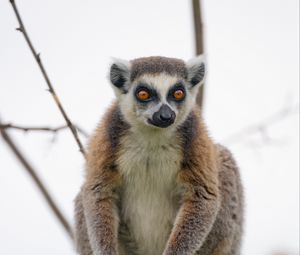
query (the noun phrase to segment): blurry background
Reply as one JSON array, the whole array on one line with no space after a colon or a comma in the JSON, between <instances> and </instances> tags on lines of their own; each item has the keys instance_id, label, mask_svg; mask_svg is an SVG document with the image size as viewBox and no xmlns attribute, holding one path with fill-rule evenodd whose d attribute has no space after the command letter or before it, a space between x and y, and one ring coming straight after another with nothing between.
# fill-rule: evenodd
<instances>
[{"instance_id":1,"label":"blurry background","mask_svg":"<svg viewBox=\"0 0 300 255\"><path fill-rule=\"evenodd\" d=\"M299 117L298 113L299 93L299 2L295 0L203 0L202 5L205 33L205 48L208 64L208 74L205 92L204 117L214 140L225 143L233 152L240 166L246 194L246 225L243 249L243 255L299 255ZM19 0L17 3L30 36L41 57L65 108L73 121L91 133L102 115L114 97L106 77L111 57L130 59L143 56L158 55L188 59L195 55L191 2L179 0L166 1L116 0L105 1L53 0L36 1L32 0ZM0 254L45 255L61 254L68 255L75 254L71 242L23 168L0 138ZM2 122L22 125L55 127L65 123L46 89L46 85L21 33L16 31L17 20L8 0L0 0L0 114ZM84 161L68 129L54 136L50 133L24 133L20 131L8 130L31 161L69 220L73 223L73 200L83 180L83 169Z\"/></svg>"}]
</instances>

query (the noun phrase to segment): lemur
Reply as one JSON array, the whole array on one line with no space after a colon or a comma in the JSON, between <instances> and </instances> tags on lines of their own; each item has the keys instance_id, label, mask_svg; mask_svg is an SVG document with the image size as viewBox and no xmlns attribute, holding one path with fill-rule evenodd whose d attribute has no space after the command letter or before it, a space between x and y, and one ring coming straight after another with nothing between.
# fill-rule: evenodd
<instances>
[{"instance_id":1,"label":"lemur","mask_svg":"<svg viewBox=\"0 0 300 255\"><path fill-rule=\"evenodd\" d=\"M77 252L82 255L239 255L243 224L243 193L238 168L230 152L224 147L214 143L209 136L195 101L199 87L203 82L205 74L205 64L201 56L187 62L177 59L162 57L147 57L135 59L131 61L115 60L110 69L109 77L117 99L106 113L91 139L88 147L85 182L75 201L76 238Z\"/></svg>"}]
</instances>

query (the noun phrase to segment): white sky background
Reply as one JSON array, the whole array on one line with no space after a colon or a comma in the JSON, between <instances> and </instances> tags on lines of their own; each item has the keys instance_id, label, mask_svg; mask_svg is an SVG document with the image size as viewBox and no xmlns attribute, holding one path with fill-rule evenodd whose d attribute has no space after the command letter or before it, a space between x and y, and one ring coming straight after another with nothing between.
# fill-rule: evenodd
<instances>
[{"instance_id":1,"label":"white sky background","mask_svg":"<svg viewBox=\"0 0 300 255\"><path fill-rule=\"evenodd\" d=\"M143 56L160 55L188 59L194 55L192 19L190 1L135 0L85 1L74 0L50 1L18 0L17 4L33 42L39 52L59 96L72 120L91 132L114 96L106 78L111 56L127 59ZM206 38L206 48L208 64L208 74L204 115L212 137L217 141L222 141L231 134L250 124L259 122L286 106L299 104L299 84L298 72L299 66L299 4L297 0L206 0L203 7ZM240 143L228 143L240 166L246 194L246 226L243 255L269 255L276 251L284 251L291 255L299 254L298 240L299 236L299 143L299 117L296 113L269 127L268 132L272 139L270 144L263 143L259 135L254 135ZM0 142L0 254L11 255L59 254L70 255L75 254L72 245L26 173L4 144ZM22 35L13 29L17 27L16 19L8 0L0 0L0 115L3 120L17 124L57 126L64 123L49 93L45 91L46 85ZM52 135L43 133L25 134L15 131L10 132L36 168L69 220L73 219L73 200L83 180L83 160L68 130L57 135L55 143L51 143Z\"/></svg>"}]
</instances>

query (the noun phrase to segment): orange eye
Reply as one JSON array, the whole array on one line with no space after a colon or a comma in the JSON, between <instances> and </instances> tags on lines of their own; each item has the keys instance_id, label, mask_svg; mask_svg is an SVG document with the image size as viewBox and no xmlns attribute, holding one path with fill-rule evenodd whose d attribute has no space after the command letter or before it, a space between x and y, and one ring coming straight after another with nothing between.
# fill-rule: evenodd
<instances>
[{"instance_id":1,"label":"orange eye","mask_svg":"<svg viewBox=\"0 0 300 255\"><path fill-rule=\"evenodd\" d=\"M185 94L184 93L182 90L179 89L177 90L173 93L174 98L177 100L179 100L183 99Z\"/></svg>"},{"instance_id":2,"label":"orange eye","mask_svg":"<svg viewBox=\"0 0 300 255\"><path fill-rule=\"evenodd\" d=\"M137 98L142 101L145 101L149 99L150 97L150 93L145 90L140 90L137 94Z\"/></svg>"}]
</instances>

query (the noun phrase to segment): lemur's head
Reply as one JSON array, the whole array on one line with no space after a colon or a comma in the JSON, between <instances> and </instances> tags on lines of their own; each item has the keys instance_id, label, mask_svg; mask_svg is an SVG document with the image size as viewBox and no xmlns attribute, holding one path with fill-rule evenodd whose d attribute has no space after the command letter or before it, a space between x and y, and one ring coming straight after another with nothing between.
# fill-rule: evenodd
<instances>
[{"instance_id":1,"label":"lemur's head","mask_svg":"<svg viewBox=\"0 0 300 255\"><path fill-rule=\"evenodd\" d=\"M162 57L153 57L141 58L130 61L117 60L111 65L110 72L110 80L116 93L122 113L131 126L156 128L157 129L172 127L176 127L185 120L195 104L197 92L203 81L205 73L205 66L202 55L187 62L177 59Z\"/></svg>"}]
</instances>

